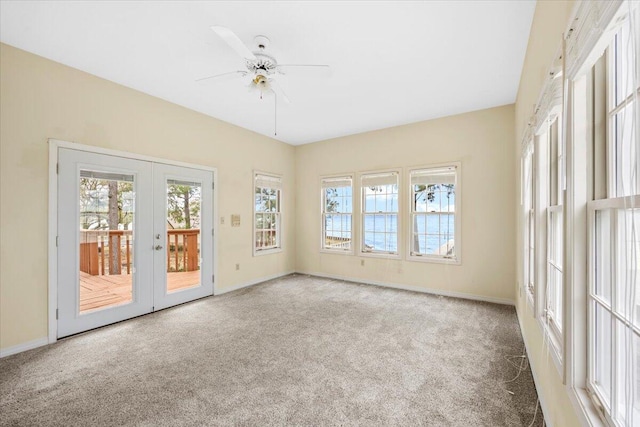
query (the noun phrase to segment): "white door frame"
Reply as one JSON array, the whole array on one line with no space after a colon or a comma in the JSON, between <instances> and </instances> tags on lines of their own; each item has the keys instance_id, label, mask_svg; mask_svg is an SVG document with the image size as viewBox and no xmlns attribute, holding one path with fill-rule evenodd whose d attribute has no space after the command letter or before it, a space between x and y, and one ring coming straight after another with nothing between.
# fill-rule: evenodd
<instances>
[{"instance_id":1,"label":"white door frame","mask_svg":"<svg viewBox=\"0 0 640 427\"><path fill-rule=\"evenodd\" d=\"M109 149L71 142L53 139L48 139L49 149L48 214L48 340L50 344L57 341L57 331L58 327L57 314L58 285L57 280L58 270L57 266L58 260L57 254L58 192L58 154L59 148L66 148L75 150L145 161L205 170L212 172L214 185L213 194L213 217L212 226L215 231L217 223L218 214L217 191L217 168L159 158L117 150ZM215 278L218 270L218 233L214 231L213 240L213 264L212 269ZM214 280L213 294L217 295L217 280Z\"/></svg>"}]
</instances>

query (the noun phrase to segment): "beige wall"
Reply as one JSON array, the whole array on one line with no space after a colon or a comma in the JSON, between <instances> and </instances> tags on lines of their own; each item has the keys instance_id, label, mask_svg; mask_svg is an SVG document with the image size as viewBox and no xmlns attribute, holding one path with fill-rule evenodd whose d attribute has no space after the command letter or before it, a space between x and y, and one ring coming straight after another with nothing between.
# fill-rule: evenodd
<instances>
[{"instance_id":1,"label":"beige wall","mask_svg":"<svg viewBox=\"0 0 640 427\"><path fill-rule=\"evenodd\" d=\"M568 21L573 1L538 1L515 107L506 106L316 143L295 148L87 74L0 44L0 348L6 348L47 335L47 154L47 137L204 165L218 168L219 214L226 217L225 225L219 225L219 287L227 288L293 270L346 277L356 280L392 283L445 292L455 292L496 299L516 300L539 388L546 405L546 418L555 426L571 426L579 424L560 377L544 349L542 336L515 284L521 277L521 227L519 209L519 175L520 139ZM319 176L400 167L420 166L458 160L462 165L462 266L324 254L320 252L320 213ZM254 168L284 174L287 199L284 251L278 255L251 257L251 173ZM242 214L242 227L230 228L229 214ZM233 268L237 262L242 266L238 273Z\"/></svg>"},{"instance_id":2,"label":"beige wall","mask_svg":"<svg viewBox=\"0 0 640 427\"><path fill-rule=\"evenodd\" d=\"M62 65L5 45L0 44L0 281L0 345L3 349L47 336L47 253L48 137L57 139L218 168L218 195L219 215L226 217L225 225L218 225L219 258L218 287L222 289L295 270L294 147ZM252 169L256 169L283 174L285 184L285 210L284 251L278 254L252 257ZM241 228L230 228L229 217L233 212L241 215ZM235 263L240 263L240 271L235 271Z\"/></svg>"},{"instance_id":3,"label":"beige wall","mask_svg":"<svg viewBox=\"0 0 640 427\"><path fill-rule=\"evenodd\" d=\"M533 112L533 105L537 102L550 66L562 40L562 34L567 28L574 3L573 1L538 1L536 8L515 108L516 130L514 143L516 156L512 162L517 165L519 177L521 140L528 121ZM567 391L551 358L548 346L544 342L540 326L533 317L532 311L526 302L523 292L517 291L517 307L531 362L534 367L538 390L545 404L545 417L550 425L567 427L580 425ZM518 231L517 236L518 282L522 283L522 215L518 206L517 215Z\"/></svg>"},{"instance_id":4,"label":"beige wall","mask_svg":"<svg viewBox=\"0 0 640 427\"><path fill-rule=\"evenodd\" d=\"M358 280L405 285L433 291L460 293L512 302L515 297L515 256L513 251L515 227L515 169L513 161L514 109L511 105L314 143L298 147L296 151L297 183L296 203L297 215L297 271L335 276ZM362 172L390 168L420 166L445 162L461 162L462 220L462 265L453 265L320 253L320 198L319 177L325 175ZM403 199L406 211L409 196L405 193ZM405 243L399 243L400 251L406 252ZM355 227L360 223L358 218L354 218ZM365 260L365 266L361 266L361 260Z\"/></svg>"}]
</instances>

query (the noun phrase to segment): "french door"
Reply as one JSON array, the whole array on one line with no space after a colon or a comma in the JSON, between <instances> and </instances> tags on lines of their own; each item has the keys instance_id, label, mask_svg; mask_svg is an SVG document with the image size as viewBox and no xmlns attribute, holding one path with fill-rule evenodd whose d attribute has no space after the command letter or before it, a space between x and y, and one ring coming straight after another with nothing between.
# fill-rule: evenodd
<instances>
[{"instance_id":1,"label":"french door","mask_svg":"<svg viewBox=\"0 0 640 427\"><path fill-rule=\"evenodd\" d=\"M63 337L213 294L213 243L212 239L213 175L211 171L170 165L64 148L58 148L58 337Z\"/></svg>"}]
</instances>

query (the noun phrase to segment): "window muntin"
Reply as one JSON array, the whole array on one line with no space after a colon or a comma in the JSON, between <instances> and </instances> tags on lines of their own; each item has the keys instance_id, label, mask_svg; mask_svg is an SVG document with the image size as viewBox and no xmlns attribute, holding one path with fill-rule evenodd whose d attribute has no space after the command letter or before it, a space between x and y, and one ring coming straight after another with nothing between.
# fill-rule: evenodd
<instances>
[{"instance_id":1,"label":"window muntin","mask_svg":"<svg viewBox=\"0 0 640 427\"><path fill-rule=\"evenodd\" d=\"M260 173L255 173L254 178L254 253L263 253L281 248L281 211L282 189L282 180L279 176Z\"/></svg>"},{"instance_id":2,"label":"window muntin","mask_svg":"<svg viewBox=\"0 0 640 427\"><path fill-rule=\"evenodd\" d=\"M362 231L361 252L367 254L375 254L398 255L398 216L399 208L398 204L399 176L398 172L385 172L381 173L369 173L361 175L362 215Z\"/></svg>"},{"instance_id":3,"label":"window muntin","mask_svg":"<svg viewBox=\"0 0 640 427\"><path fill-rule=\"evenodd\" d=\"M409 174L411 201L410 199L411 212L410 257L420 257L426 260L435 259L457 261L459 257L459 242L456 217L459 204L456 195L458 183L458 167L454 165L411 170Z\"/></svg>"},{"instance_id":4,"label":"window muntin","mask_svg":"<svg viewBox=\"0 0 640 427\"><path fill-rule=\"evenodd\" d=\"M352 221L353 203L353 197L352 176L324 178L321 180L322 202L322 250L341 252L352 252L353 223Z\"/></svg>"}]
</instances>

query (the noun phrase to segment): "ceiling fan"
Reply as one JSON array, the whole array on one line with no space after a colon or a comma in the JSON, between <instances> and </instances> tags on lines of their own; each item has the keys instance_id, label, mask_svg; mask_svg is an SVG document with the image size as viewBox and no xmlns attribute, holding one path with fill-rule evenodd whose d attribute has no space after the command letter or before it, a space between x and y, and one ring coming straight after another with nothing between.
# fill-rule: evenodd
<instances>
[{"instance_id":1,"label":"ceiling fan","mask_svg":"<svg viewBox=\"0 0 640 427\"><path fill-rule=\"evenodd\" d=\"M252 52L239 38L234 32L227 28L222 26L212 26L211 29L242 57L246 60L246 70L238 70L206 77L196 80L199 82L224 78L241 78L250 77L248 84L250 89L259 91L261 98L263 93L274 92L277 98L283 99L285 102L290 103L289 99L282 89L277 80L277 75L284 75L291 70L301 69L305 70L316 69L329 71L329 65L315 64L278 64L276 58L266 52L270 42L267 37L259 35L254 38L256 45L256 49Z\"/></svg>"}]
</instances>

